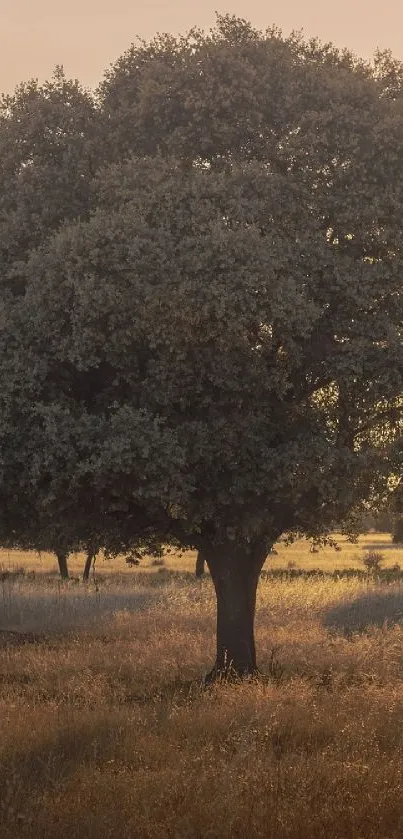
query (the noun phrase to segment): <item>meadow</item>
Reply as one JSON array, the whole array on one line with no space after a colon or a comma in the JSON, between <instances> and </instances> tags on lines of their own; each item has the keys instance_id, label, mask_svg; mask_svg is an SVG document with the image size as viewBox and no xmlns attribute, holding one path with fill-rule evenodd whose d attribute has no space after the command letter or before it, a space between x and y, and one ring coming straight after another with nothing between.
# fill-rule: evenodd
<instances>
[{"instance_id":1,"label":"meadow","mask_svg":"<svg viewBox=\"0 0 403 839\"><path fill-rule=\"evenodd\" d=\"M403 563L403 549L392 545L388 534L367 534L354 546L340 536L338 553L330 549L312 555L306 542L276 546L277 553L269 558L259 587L256 628L259 665L266 677L258 681L203 689L201 678L214 660L215 602L210 578L194 579L194 553L165 557L163 567L146 558L140 567L129 568L122 557L112 561L98 560L88 586L80 581L84 557L70 558L71 582L58 581L55 557L10 551L0 553L0 839L55 839L66 835L71 839L199 839L206 837L258 837L282 839L396 839L403 835L403 581L398 573L377 577L363 572L362 559L368 549L383 552L385 569Z\"/></svg>"}]
</instances>

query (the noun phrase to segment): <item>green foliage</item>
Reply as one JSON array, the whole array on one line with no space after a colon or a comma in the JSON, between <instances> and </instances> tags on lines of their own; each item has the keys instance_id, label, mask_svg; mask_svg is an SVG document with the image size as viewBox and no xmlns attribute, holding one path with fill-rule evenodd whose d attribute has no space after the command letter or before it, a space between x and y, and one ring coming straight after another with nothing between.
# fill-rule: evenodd
<instances>
[{"instance_id":1,"label":"green foliage","mask_svg":"<svg viewBox=\"0 0 403 839\"><path fill-rule=\"evenodd\" d=\"M8 287L15 293L22 291L21 270L15 275L15 268L25 260L30 250L40 245L63 221L87 217L89 212L89 185L100 158L101 145L97 139L97 114L93 96L80 87L78 82L66 79L62 67L57 67L50 81L40 85L34 80L21 84L14 94L0 97L0 279L3 290Z\"/></svg>"},{"instance_id":2,"label":"green foliage","mask_svg":"<svg viewBox=\"0 0 403 839\"><path fill-rule=\"evenodd\" d=\"M132 46L106 74L95 101L58 70L49 85L25 84L5 103L0 125L2 286L22 292L17 300L4 297L6 315L0 334L0 410L2 526L4 533L67 533L67 542L93 543L112 551L154 547L167 540L184 546L271 543L285 530L319 539L350 515L351 529L364 504L382 502L388 493L387 477L400 466L396 448L401 426L403 359L401 333L402 205L403 129L398 65L386 54L379 54L373 67L329 46L272 31L262 34L243 21L220 15L212 33L194 31L179 39L166 36Z\"/></svg>"},{"instance_id":3,"label":"green foliage","mask_svg":"<svg viewBox=\"0 0 403 839\"><path fill-rule=\"evenodd\" d=\"M381 566L385 559L384 555L380 552L374 551L367 551L362 561L368 572L369 573L374 573L379 571Z\"/></svg>"}]
</instances>

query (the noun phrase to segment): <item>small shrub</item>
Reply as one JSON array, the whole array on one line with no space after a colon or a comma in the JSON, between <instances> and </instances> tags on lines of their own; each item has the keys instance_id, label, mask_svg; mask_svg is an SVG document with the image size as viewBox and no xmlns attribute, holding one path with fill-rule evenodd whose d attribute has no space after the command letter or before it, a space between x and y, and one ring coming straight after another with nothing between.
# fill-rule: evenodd
<instances>
[{"instance_id":1,"label":"small shrub","mask_svg":"<svg viewBox=\"0 0 403 839\"><path fill-rule=\"evenodd\" d=\"M152 560L151 565L153 567L159 567L164 566L164 559L162 558L156 558Z\"/></svg>"},{"instance_id":2,"label":"small shrub","mask_svg":"<svg viewBox=\"0 0 403 839\"><path fill-rule=\"evenodd\" d=\"M139 559L132 556L128 556L125 560L126 564L130 567L136 566L140 564L140 563Z\"/></svg>"},{"instance_id":3,"label":"small shrub","mask_svg":"<svg viewBox=\"0 0 403 839\"><path fill-rule=\"evenodd\" d=\"M382 563L383 563L385 558L383 554L379 552L375 551L367 551L364 556L362 561L368 572L369 573L374 573L379 571Z\"/></svg>"}]
</instances>

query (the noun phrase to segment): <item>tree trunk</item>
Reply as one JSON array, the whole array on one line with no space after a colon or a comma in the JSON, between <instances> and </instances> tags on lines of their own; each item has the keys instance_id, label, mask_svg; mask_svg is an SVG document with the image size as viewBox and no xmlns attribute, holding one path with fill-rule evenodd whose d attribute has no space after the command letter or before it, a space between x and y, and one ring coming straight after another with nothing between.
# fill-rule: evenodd
<instances>
[{"instance_id":1,"label":"tree trunk","mask_svg":"<svg viewBox=\"0 0 403 839\"><path fill-rule=\"evenodd\" d=\"M196 560L195 573L198 578L202 577L204 573L205 567L205 559L203 553L199 549Z\"/></svg>"},{"instance_id":2,"label":"tree trunk","mask_svg":"<svg viewBox=\"0 0 403 839\"><path fill-rule=\"evenodd\" d=\"M393 525L392 540L394 544L399 544L403 542L403 518L401 514L395 518Z\"/></svg>"},{"instance_id":3,"label":"tree trunk","mask_svg":"<svg viewBox=\"0 0 403 839\"><path fill-rule=\"evenodd\" d=\"M57 553L57 557L59 568L60 574L62 579L69 579L68 566L67 562L68 554L60 552L61 553Z\"/></svg>"},{"instance_id":4,"label":"tree trunk","mask_svg":"<svg viewBox=\"0 0 403 839\"><path fill-rule=\"evenodd\" d=\"M88 550L86 560L83 573L83 581L88 581L91 567L95 554L93 550Z\"/></svg>"},{"instance_id":5,"label":"tree trunk","mask_svg":"<svg viewBox=\"0 0 403 839\"><path fill-rule=\"evenodd\" d=\"M240 678L257 674L256 655L254 633L254 624L257 588L260 572L266 558L268 549L266 544L260 544L252 548L249 544L227 543L204 553L215 588L217 600L217 649L215 666L206 679L207 684L217 679Z\"/></svg>"}]
</instances>

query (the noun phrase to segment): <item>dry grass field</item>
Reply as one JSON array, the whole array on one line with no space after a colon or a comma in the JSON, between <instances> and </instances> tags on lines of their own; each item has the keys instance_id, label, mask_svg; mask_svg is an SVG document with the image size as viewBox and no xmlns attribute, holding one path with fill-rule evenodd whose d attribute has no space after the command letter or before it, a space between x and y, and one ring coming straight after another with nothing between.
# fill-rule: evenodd
<instances>
[{"instance_id":1,"label":"dry grass field","mask_svg":"<svg viewBox=\"0 0 403 839\"><path fill-rule=\"evenodd\" d=\"M287 546L282 541L276 545L276 555L269 556L264 569L275 569L286 568L291 563L295 563L297 568L306 569L320 569L326 571L336 569L363 569L362 558L369 549L382 552L385 558L384 567L390 567L400 562L403 571L403 546L394 546L389 534L374 533L360 537L358 544L353 544L344 536L335 535L340 551L329 548L322 549L317 553L310 553L311 543L304 539ZM21 569L27 572L33 572L37 575L56 573L57 568L56 557L52 554L0 549L0 568L12 571ZM166 555L164 559L164 567L177 571L194 571L196 553L189 551L179 555L174 553ZM112 560L97 559L96 571L102 576L125 574L129 571L123 556ZM74 554L69 557L69 568L72 576L81 576L85 560L84 555ZM145 559L137 569L141 573L154 573L156 569L152 559ZM131 580L132 575L129 570Z\"/></svg>"},{"instance_id":2,"label":"dry grass field","mask_svg":"<svg viewBox=\"0 0 403 839\"><path fill-rule=\"evenodd\" d=\"M258 600L257 639L260 666L270 676L263 681L203 690L199 680L214 658L214 599L210 578L194 579L194 554L166 560L162 569L145 560L143 568L129 569L123 560L97 562L95 581L59 583L54 557L3 552L1 556L0 602L0 839L180 839L246 837L285 839L399 839L403 836L403 590L399 578L381 581L369 576L275 576L261 581ZM378 548L385 556L385 567L403 563L403 551L391 546L389 537L374 533L353 546L340 539L342 550L311 554L305 542L279 548L266 567L285 568L291 562L303 569L363 568L361 560L366 549ZM74 576L82 570L82 558L74 557L70 564Z\"/></svg>"}]
</instances>

